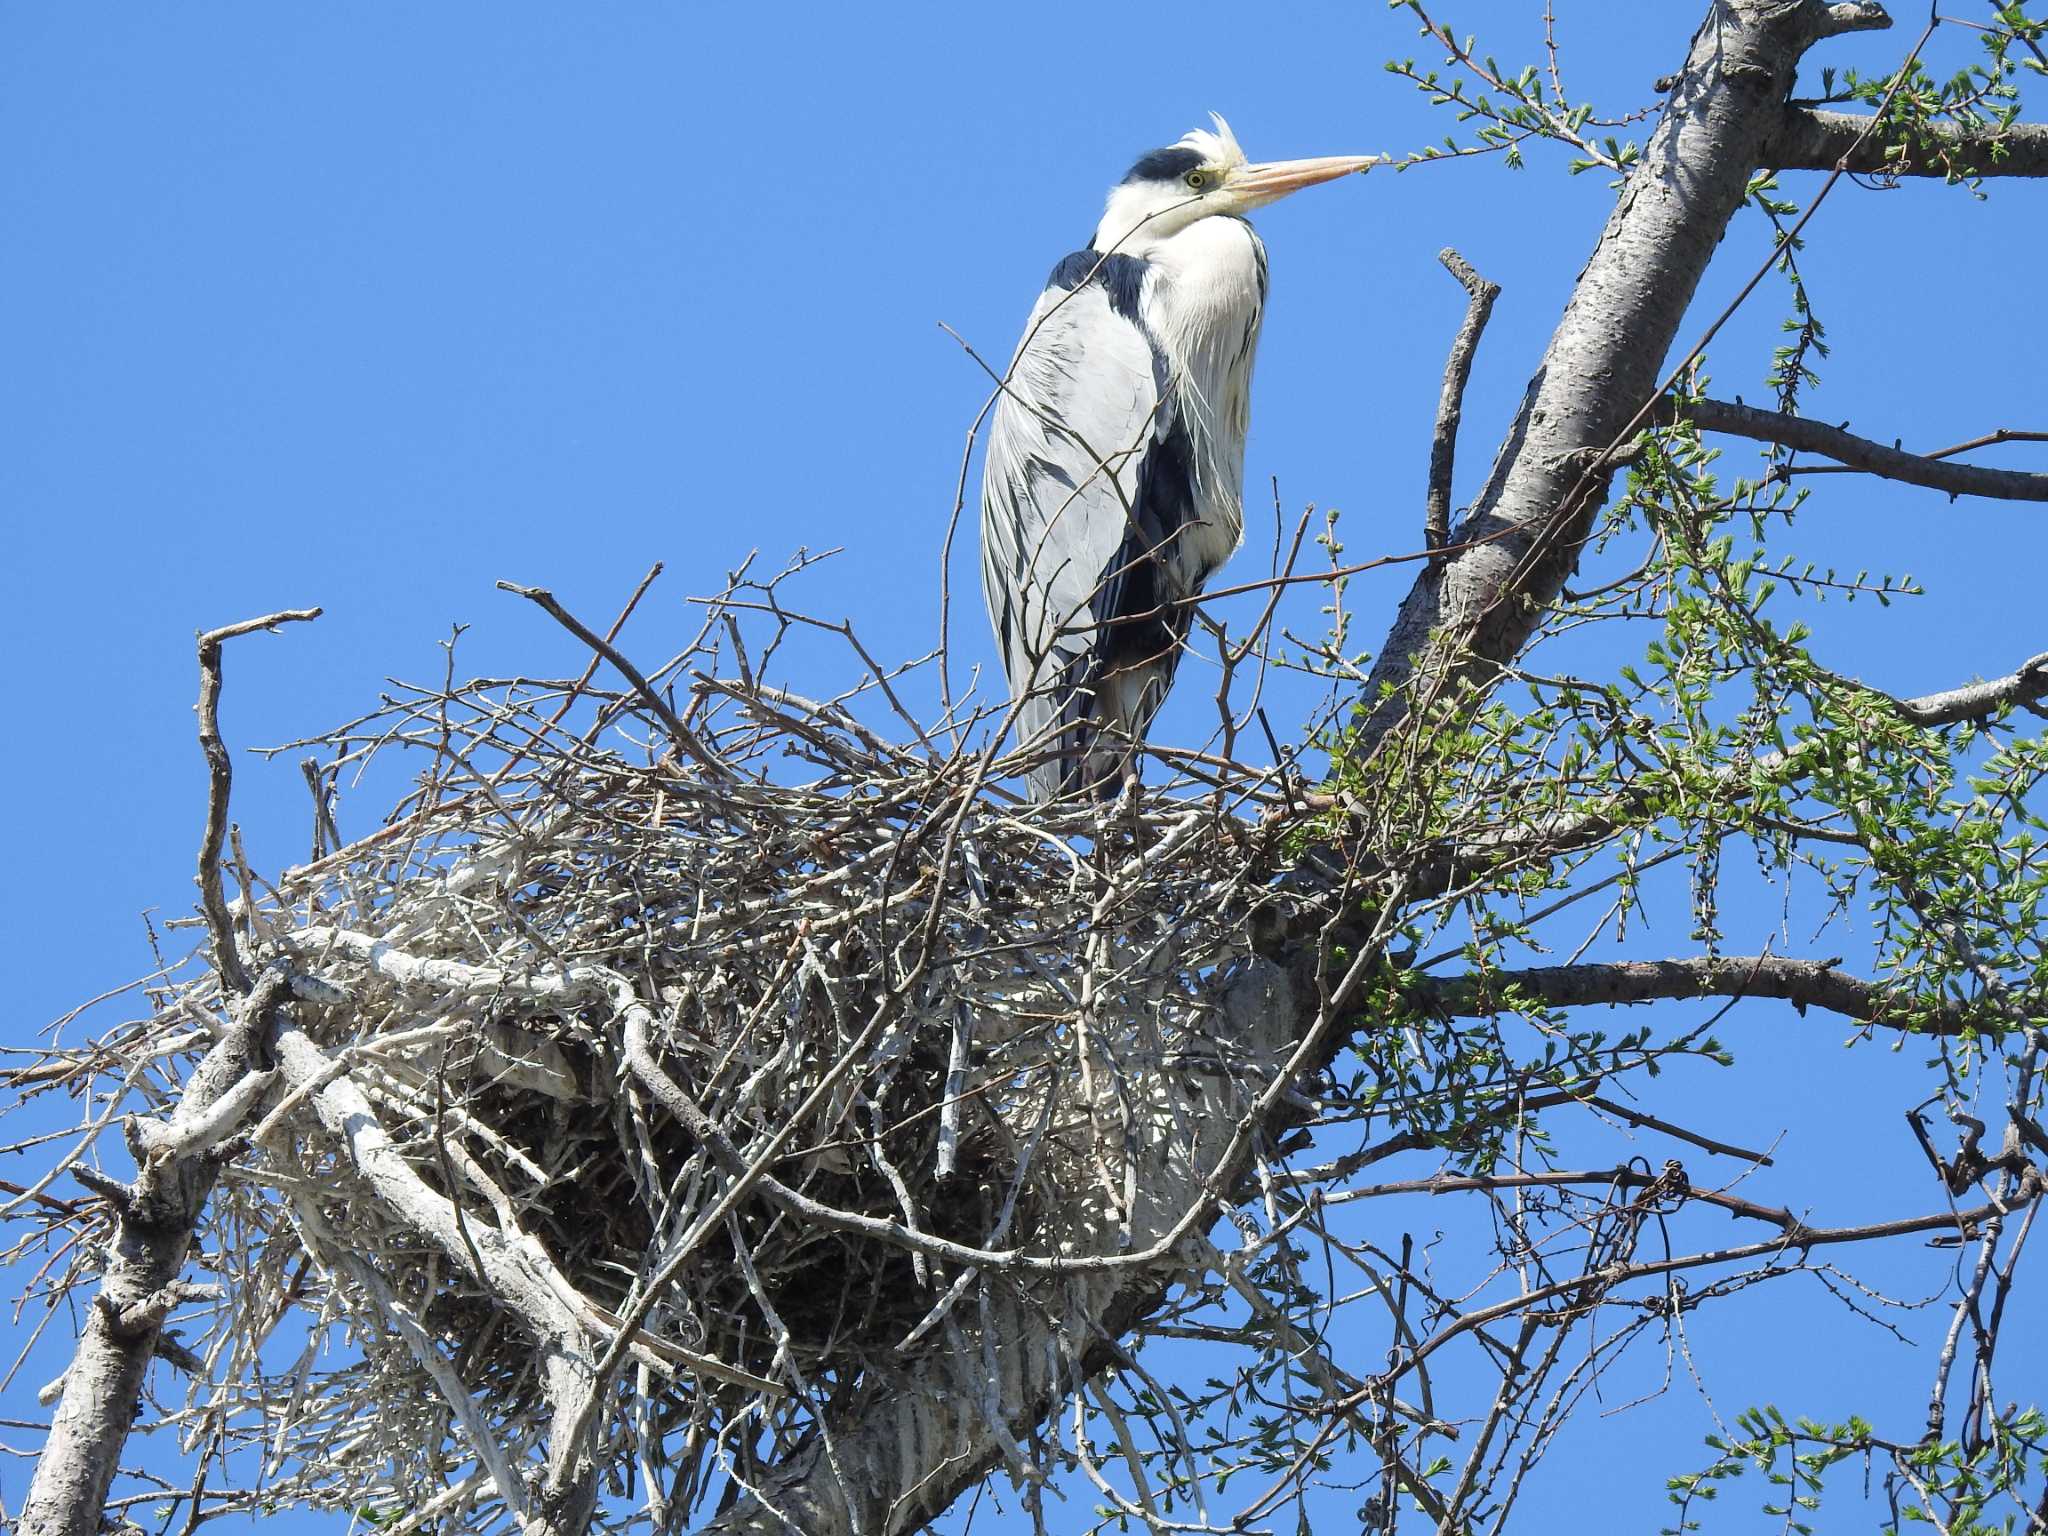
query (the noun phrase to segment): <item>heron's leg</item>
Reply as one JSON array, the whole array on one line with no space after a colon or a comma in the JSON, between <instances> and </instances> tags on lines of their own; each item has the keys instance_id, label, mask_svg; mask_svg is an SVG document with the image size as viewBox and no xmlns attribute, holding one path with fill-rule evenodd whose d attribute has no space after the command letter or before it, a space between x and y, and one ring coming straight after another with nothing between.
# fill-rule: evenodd
<instances>
[{"instance_id":1,"label":"heron's leg","mask_svg":"<svg viewBox=\"0 0 2048 1536\"><path fill-rule=\"evenodd\" d=\"M1105 795L1101 803L1101 839L1105 845L1113 841L1123 855L1140 852L1145 841L1141 812L1143 792L1140 751L1133 744L1125 753L1114 780L1114 792Z\"/></svg>"}]
</instances>

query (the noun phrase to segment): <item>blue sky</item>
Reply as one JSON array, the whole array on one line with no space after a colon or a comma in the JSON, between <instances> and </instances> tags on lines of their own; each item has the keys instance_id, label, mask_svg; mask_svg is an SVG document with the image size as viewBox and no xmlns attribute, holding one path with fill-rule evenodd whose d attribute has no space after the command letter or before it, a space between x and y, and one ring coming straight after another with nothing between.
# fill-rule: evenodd
<instances>
[{"instance_id":1,"label":"blue sky","mask_svg":"<svg viewBox=\"0 0 2048 1536\"><path fill-rule=\"evenodd\" d=\"M15 819L9 1041L147 964L140 913L185 910L204 796L192 728L192 631L285 606L324 604L320 623L232 649L223 724L237 746L283 741L354 714L391 677L439 674L438 639L463 622L464 671L581 665L571 641L494 581L545 583L592 620L609 615L653 560L668 568L625 640L663 657L693 622L682 597L711 590L746 553L845 546L807 587L816 612L853 618L877 656L922 652L935 637L939 544L983 379L940 322L1000 363L1054 260L1087 239L1104 190L1136 154L1223 110L1254 158L1407 149L1452 127L1379 64L1422 50L1411 23L1378 5L792 8L537 5L93 7L0 5L0 499L10 532L5 593L18 744L0 769ZM1459 496L1474 488L1611 201L1604 183L1540 153L1519 175L1487 159L1318 188L1262 215L1274 273L1246 476L1261 530L1272 476L1286 508L1341 506L1351 558L1414 548L1439 370L1464 297L1433 259L1449 243L1504 286L1467 404ZM1843 184L1811 228L1807 282L1835 346L1813 413L1923 448L2043 419L2037 288L2048 210L2040 188L1869 190ZM1901 694L2001 671L2048 644L2037 591L2048 548L2040 513L1837 477L1799 523L1799 548L1826 564L1915 574L1930 594L1907 609L1829 605L1815 646L1827 661ZM1699 6L1560 4L1569 92L1627 111L1681 58ZM235 809L259 866L303 856L305 795L293 764L242 762ZM1767 284L1711 354L1720 391L1759 401L1783 296ZM1813 1108L1789 1083L1864 1070L1795 1049L1731 1109L1768 1131ZM1536 57L1540 6L1445 6L1505 61ZM1733 225L1687 335L1747 277L1768 247L1760 218ZM957 552L959 656L987 663L970 536ZM1699 1431L1677 1411L1653 1478L1615 1495L1652 1522L1662 1470L1693 1455ZM1400 571L1353 587L1366 645L1410 578ZM1825 60L1881 68L1918 27L1828 45ZM1848 1093L1803 1129L1819 1150L1867 1134ZM1781 1013L1757 1015L1756 1052L1784 1052ZM1161 728L1199 730L1196 706L1178 699ZM1953 30L1938 43L1951 67L1973 44ZM1767 1312L1748 1347L1774 1353Z\"/></svg>"}]
</instances>

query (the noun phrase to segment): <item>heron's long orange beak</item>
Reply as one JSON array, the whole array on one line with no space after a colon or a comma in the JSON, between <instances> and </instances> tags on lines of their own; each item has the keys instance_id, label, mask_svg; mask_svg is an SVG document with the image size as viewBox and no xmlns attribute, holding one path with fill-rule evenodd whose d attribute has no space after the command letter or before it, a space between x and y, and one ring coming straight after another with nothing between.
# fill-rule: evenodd
<instances>
[{"instance_id":1,"label":"heron's long orange beak","mask_svg":"<svg viewBox=\"0 0 2048 1536\"><path fill-rule=\"evenodd\" d=\"M1365 170L1382 161L1381 156L1334 156L1245 165L1231 177L1231 188L1253 206L1269 203L1296 190Z\"/></svg>"}]
</instances>

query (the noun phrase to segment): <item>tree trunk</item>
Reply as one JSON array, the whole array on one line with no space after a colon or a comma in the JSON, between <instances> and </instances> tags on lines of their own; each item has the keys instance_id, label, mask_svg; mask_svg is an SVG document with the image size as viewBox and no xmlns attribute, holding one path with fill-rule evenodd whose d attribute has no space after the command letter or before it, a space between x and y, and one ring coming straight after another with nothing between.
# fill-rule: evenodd
<instances>
[{"instance_id":1,"label":"tree trunk","mask_svg":"<svg viewBox=\"0 0 2048 1536\"><path fill-rule=\"evenodd\" d=\"M1576 565L1585 534L1614 473L1605 455L1634 436L1659 388L1667 354L1696 289L1782 118L1799 60L1810 45L1828 35L1889 25L1881 7L1805 0L1712 0L1661 116L1577 284L1472 512L1454 534L1455 557L1427 568L1403 602L1365 688L1367 701L1392 688L1364 722L1360 747L1369 752L1407 717L1418 685L1432 692L1463 682L1483 687L1526 643L1543 610Z\"/></svg>"},{"instance_id":2,"label":"tree trunk","mask_svg":"<svg viewBox=\"0 0 2048 1536\"><path fill-rule=\"evenodd\" d=\"M128 1128L139 1171L131 1187L93 1180L116 1213L102 1290L95 1296L16 1527L17 1536L95 1536L163 1323L184 1296L179 1283L197 1224L217 1177L216 1149L260 1096L273 1074L253 1069L266 1048L288 985L281 972L267 972L242 1000L233 1024L202 1060L170 1123L136 1120Z\"/></svg>"}]
</instances>

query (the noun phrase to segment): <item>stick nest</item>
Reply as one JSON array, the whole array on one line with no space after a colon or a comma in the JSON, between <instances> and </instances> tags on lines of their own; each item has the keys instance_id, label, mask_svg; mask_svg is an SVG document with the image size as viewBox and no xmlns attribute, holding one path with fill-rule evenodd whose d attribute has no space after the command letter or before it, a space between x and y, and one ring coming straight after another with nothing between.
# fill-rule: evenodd
<instances>
[{"instance_id":1,"label":"stick nest","mask_svg":"<svg viewBox=\"0 0 2048 1536\"><path fill-rule=\"evenodd\" d=\"M337 775L387 772L395 751L428 760L381 828L268 885L241 869L236 940L250 967L289 966L297 1027L326 1053L322 1081L273 1084L223 1175L203 1236L222 1294L184 1316L203 1367L174 1418L188 1435L255 1452L263 1497L492 1523L491 1486L471 1441L481 1424L530 1471L548 1435L547 1363L529 1309L478 1275L479 1246L517 1248L587 1332L573 1347L600 1358L631 1320L630 1352L598 1406L597 1451L617 1493L656 1511L691 1507L712 1465L744 1466L805 1429L817 1405L942 1336L972 1267L918 1250L905 1233L1006 1252L1060 1253L1062 1209L1122 1201L1134 1125L1120 1086L1145 1067L1230 1068L1203 1001L1216 968L1230 964L1256 892L1250 830L1221 789L1190 799L1185 782L1066 814L1019 816L974 720L896 746L859 717L929 683L932 660L884 674L848 632L787 614L768 584L739 583L685 652L615 692L576 680L491 680L408 689L371 715L307 743L322 829ZM217 975L156 989L154 1014L64 1057L80 1075L127 1082L158 1109L228 1015ZM652 1059L751 1169L833 1212L872 1219L865 1231L800 1219L738 1175L634 1070L628 1038L636 1017ZM806 624L852 649L860 676L844 695L815 703L763 680L778 645ZM460 1242L439 1239L320 1105L338 1083L357 1093L409 1178L456 1221Z\"/></svg>"}]
</instances>

